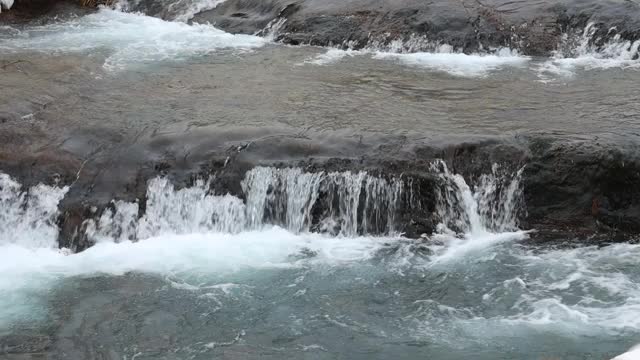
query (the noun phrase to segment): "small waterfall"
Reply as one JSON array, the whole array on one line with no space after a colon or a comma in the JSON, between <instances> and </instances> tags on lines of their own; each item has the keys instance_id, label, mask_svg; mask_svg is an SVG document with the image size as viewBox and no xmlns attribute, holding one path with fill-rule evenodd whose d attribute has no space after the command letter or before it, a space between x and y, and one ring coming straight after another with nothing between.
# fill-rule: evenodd
<instances>
[{"instance_id":1,"label":"small waterfall","mask_svg":"<svg viewBox=\"0 0 640 360\"><path fill-rule=\"evenodd\" d=\"M349 172L337 173L330 173L327 186L331 197L329 204L329 218L341 224L341 234L349 236L355 236L360 233L386 233L391 234L395 232L395 218L404 188L404 181L396 179L387 180L383 178L370 176L365 172L353 173ZM362 231L359 232L359 225Z\"/></svg>"},{"instance_id":2,"label":"small waterfall","mask_svg":"<svg viewBox=\"0 0 640 360\"><path fill-rule=\"evenodd\" d=\"M578 68L587 70L617 68L640 68L640 40L631 41L623 39L615 28L605 29L600 28L594 23L588 23L582 32L569 31L562 36L557 48L553 53L551 58L538 66L538 76L542 82L552 81L559 75L565 77L572 77Z\"/></svg>"},{"instance_id":3,"label":"small waterfall","mask_svg":"<svg viewBox=\"0 0 640 360\"><path fill-rule=\"evenodd\" d=\"M13 6L14 0L0 0L0 14L4 8L5 9L9 10Z\"/></svg>"},{"instance_id":4,"label":"small waterfall","mask_svg":"<svg viewBox=\"0 0 640 360\"><path fill-rule=\"evenodd\" d=\"M11 244L18 244L22 246L32 248L53 247L57 245L58 228L56 222L59 213L58 204L64 197L69 187L58 187L39 184L26 191L22 191L22 186L8 175L0 173L0 245Z\"/></svg>"},{"instance_id":5,"label":"small waterfall","mask_svg":"<svg viewBox=\"0 0 640 360\"><path fill-rule=\"evenodd\" d=\"M318 225L318 229L338 233L345 236L353 236L370 233L392 233L394 229L394 222L404 185L401 179L388 180L370 175L363 171L355 173L349 171L325 173L326 172L307 173L297 168L286 168L258 167L248 172L242 184L243 190L247 196L247 212L248 226L255 229L265 224L277 224L295 232L310 231L313 225ZM313 209L325 210L323 215L314 218Z\"/></svg>"},{"instance_id":6,"label":"small waterfall","mask_svg":"<svg viewBox=\"0 0 640 360\"><path fill-rule=\"evenodd\" d=\"M279 17L274 19L267 24L264 29L260 30L256 35L262 36L269 41L275 41L276 39L283 29L288 19Z\"/></svg>"},{"instance_id":7,"label":"small waterfall","mask_svg":"<svg viewBox=\"0 0 640 360\"><path fill-rule=\"evenodd\" d=\"M520 182L524 168L519 169L516 173L510 173L496 164L493 165L491 173L482 175L472 189L461 175L451 173L443 161L437 161L432 164L432 170L438 173L442 183L436 194L437 202L437 213L440 220L439 229L444 232L454 232L477 236L508 231L514 231L518 229L518 212L522 204L522 190Z\"/></svg>"},{"instance_id":8,"label":"small waterfall","mask_svg":"<svg viewBox=\"0 0 640 360\"><path fill-rule=\"evenodd\" d=\"M318 197L320 187L324 173L305 173L299 168L286 168L282 169L267 167L258 167L248 172L242 183L243 190L247 197L247 210L248 228L257 229L265 223L269 223L281 225L294 232L308 231L311 223L311 211Z\"/></svg>"},{"instance_id":9,"label":"small waterfall","mask_svg":"<svg viewBox=\"0 0 640 360\"><path fill-rule=\"evenodd\" d=\"M428 217L423 208L416 206L413 179L407 178L406 182L400 177L383 178L366 172L307 172L299 168L256 167L246 173L241 183L243 198L231 195L212 194L211 184L216 179L198 180L190 187L178 189L166 178L156 178L149 181L144 205L138 202L113 201L95 218L85 220L83 232L92 242L112 242L132 241L167 234L210 233L237 233L249 230L260 230L266 226L277 225L295 233L308 232L321 232L348 237L363 235L392 235L403 229L397 221L398 215L410 208L420 211L417 217ZM520 184L522 169L513 174L498 165L492 167L491 172L478 178L474 186L470 186L461 175L450 172L443 161L432 163L431 170L438 174L441 181L435 189L437 214L440 231L478 235L517 230L517 216L522 204L522 190ZM42 185L23 191L20 184L5 174L0 175L0 244L16 243L28 247L55 247L58 234L57 220L59 215L58 204L68 191L68 187L61 188Z\"/></svg>"},{"instance_id":10,"label":"small waterfall","mask_svg":"<svg viewBox=\"0 0 640 360\"><path fill-rule=\"evenodd\" d=\"M323 231L346 236L356 236L360 234L385 234L394 232L395 217L398 210L404 183L399 179L388 180L370 175L365 172L305 172L298 168L257 167L247 172L241 185L247 201L231 195L214 195L210 193L210 182L199 180L192 187L176 190L167 178L155 178L148 183L146 208L144 214L139 217L139 204L115 201L101 215L97 220L87 220L85 232L91 241L122 241L148 238L161 234L175 234L211 232L237 233L246 230L257 230L268 225L279 225L293 232Z\"/></svg>"},{"instance_id":11,"label":"small waterfall","mask_svg":"<svg viewBox=\"0 0 640 360\"><path fill-rule=\"evenodd\" d=\"M164 178L156 178L149 181L147 192L146 212L138 219L139 207L137 202L131 203L120 201L113 202L111 208L107 208L97 221L89 220L86 225L86 235L93 241L119 241L143 239L163 234L183 234L190 233L223 232L237 233L244 229L245 219L245 206L240 198L229 195L220 196L209 194L209 182L198 180L192 187L176 190L169 180Z\"/></svg>"},{"instance_id":12,"label":"small waterfall","mask_svg":"<svg viewBox=\"0 0 640 360\"><path fill-rule=\"evenodd\" d=\"M602 31L597 24L592 22L587 24L581 33L570 33L564 34L554 55L555 58L570 58L591 57L601 59L636 60L640 54L639 50L640 46L640 40L632 41L623 40L621 36L614 27L606 31L606 37L603 37ZM609 38L605 42L603 38Z\"/></svg>"}]
</instances>

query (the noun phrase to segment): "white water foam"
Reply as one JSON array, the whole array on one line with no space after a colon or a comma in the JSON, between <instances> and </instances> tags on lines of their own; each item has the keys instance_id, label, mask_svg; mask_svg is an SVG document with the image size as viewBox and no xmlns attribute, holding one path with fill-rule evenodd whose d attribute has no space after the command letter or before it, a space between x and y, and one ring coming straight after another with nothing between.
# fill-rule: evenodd
<instances>
[{"instance_id":1,"label":"white water foam","mask_svg":"<svg viewBox=\"0 0 640 360\"><path fill-rule=\"evenodd\" d=\"M28 248L53 248L57 246L58 227L56 222L59 214L58 204L68 191L68 187L59 188L40 184L25 191L19 183L7 175L0 172L0 245L15 244Z\"/></svg>"},{"instance_id":2,"label":"white water foam","mask_svg":"<svg viewBox=\"0 0 640 360\"><path fill-rule=\"evenodd\" d=\"M187 4L184 4L185 1L179 1L178 3L172 4L172 8L180 7L184 7L184 10L180 11L179 15L175 17L176 21L188 22L190 20L197 14L206 11L214 9L218 6L225 2L227 0L195 0L191 1L187 1Z\"/></svg>"},{"instance_id":3,"label":"white water foam","mask_svg":"<svg viewBox=\"0 0 640 360\"><path fill-rule=\"evenodd\" d=\"M461 174L451 173L444 161L437 161L432 164L432 170L440 175L441 183L440 189L436 192L437 198L436 210L441 221L437 226L439 233L432 236L432 240L439 244L445 244L444 248L438 245L433 248L437 256L433 259L432 264L457 260L465 257L470 253L477 253L488 249L500 243L522 240L528 237L528 232L519 230L517 220L519 210L522 205L522 190L520 182L524 168L511 173L503 169L497 164L493 164L491 173L482 175L472 189Z\"/></svg>"},{"instance_id":4,"label":"white water foam","mask_svg":"<svg viewBox=\"0 0 640 360\"><path fill-rule=\"evenodd\" d=\"M47 292L59 281L70 277L102 275L118 276L131 272L171 276L183 274L181 280L188 284L184 274L209 274L219 276L247 270L277 269L319 265L346 266L370 259L385 244L394 239L360 237L350 239L329 237L318 234L308 234L296 235L283 229L275 228L233 234L215 233L179 235L163 235L136 242L124 241L119 243L104 241L80 253L74 254L47 248L31 249L12 244L0 246L0 330L4 330L12 324L26 317L35 316L32 312L42 307L37 301L44 299ZM305 257L305 253L314 253L313 258ZM219 285L206 283L208 287Z\"/></svg>"},{"instance_id":5,"label":"white water foam","mask_svg":"<svg viewBox=\"0 0 640 360\"><path fill-rule=\"evenodd\" d=\"M549 335L580 342L595 339L612 339L619 338L634 341L640 332L640 274L638 270L640 245L618 244L603 248L593 247L583 247L575 249L557 249L551 248L535 250L505 242L492 247L490 252L469 252L453 261L442 261L437 256L429 260L425 267L428 273L446 273L441 285L450 282L464 285L464 295L467 300L449 308L447 300L419 300L415 303L429 302L429 307L424 310L422 305L408 318L416 323L416 339L435 338L457 348L463 338L465 346L476 344L483 346L490 342L495 347L509 346L513 338L529 338L531 343L523 346L523 353L529 345L534 352L545 346L535 342L549 340ZM610 351L624 352L612 346Z\"/></svg>"},{"instance_id":6,"label":"white water foam","mask_svg":"<svg viewBox=\"0 0 640 360\"><path fill-rule=\"evenodd\" d=\"M514 201L518 198L519 172L498 179L504 172L498 167L470 187L460 176L438 166L444 184L454 183L455 196L437 206L449 204L459 211L475 211L478 219L472 227L468 213L461 222L476 234L450 235L447 249L432 246L436 254L420 260L423 266L413 267L412 259L416 254L402 250L378 263L381 256L397 246L401 249L410 242L398 237L338 237L307 233L296 234L275 226L232 234L221 232L206 214L216 213L217 207L209 208L219 199L208 193L208 183L202 180L190 188L177 190L165 179L155 179L150 185L152 200L147 205L149 215L146 220L135 222L138 210L136 203L115 203L114 208L123 208L121 223L137 224L104 239L84 252L73 254L47 246L41 247L10 241L0 243L0 331L10 330L14 323L46 320L46 302L60 282L68 278L94 276L118 276L131 272L153 274L165 279L170 287L183 291L207 291L218 297L231 295L246 288L241 282L230 283L225 275L254 277L268 270L331 271L347 267L370 271L370 266L382 267L381 273L366 279L374 281L388 270L399 276L419 276L411 271L451 275L455 285L475 288L465 296L478 299L467 308L441 304L432 299L416 300L417 312L411 315L412 322L430 319L420 327L418 337L428 334L480 342L497 341L515 333L524 336L537 333L589 336L614 335L640 330L640 289L637 270L640 245L621 244L602 248L591 247L563 250L532 251L509 242L524 234L517 232L492 233L492 229L509 228L513 221L488 210L513 209L510 205L496 207L493 201ZM344 187L335 194L347 208L352 210L353 200L382 193L384 198L393 194L383 180L360 173L312 174L293 169L262 168L245 179L247 188L269 195L300 189L299 193L312 194L323 185L315 186L318 178L326 179L328 185ZM27 197L40 198L36 187L24 193L16 182L5 176L2 180L2 199L12 199L2 204L2 208L23 209L14 216L26 219L31 205L47 217L53 216L64 189L40 186L47 200L28 201ZM295 199L295 213L304 213L312 196ZM135 242L128 240L131 233L142 227L149 238ZM171 234L176 229L203 233ZM40 235L49 239L52 234L45 229ZM289 204L284 195L281 203ZM255 181L269 186L256 186ZM386 216L386 209L378 209ZM181 215L172 218L169 213ZM455 278L461 272L465 277Z\"/></svg>"},{"instance_id":7,"label":"white water foam","mask_svg":"<svg viewBox=\"0 0 640 360\"><path fill-rule=\"evenodd\" d=\"M623 354L619 355L612 359L613 360L640 360L640 345L636 345Z\"/></svg>"},{"instance_id":8,"label":"white water foam","mask_svg":"<svg viewBox=\"0 0 640 360\"><path fill-rule=\"evenodd\" d=\"M351 57L365 54L366 52L356 50L348 49L344 50L335 48L330 48L324 53L316 56L312 58L305 61L304 64L323 65L328 65L336 63L346 57Z\"/></svg>"},{"instance_id":9,"label":"white water foam","mask_svg":"<svg viewBox=\"0 0 640 360\"><path fill-rule=\"evenodd\" d=\"M327 195L326 213L322 215L322 226L316 230L352 237L362 234L394 234L395 219L404 185L401 179L388 180L372 176L364 172L326 172L309 173L297 168L256 167L247 173L241 185L247 202L230 195L214 195L209 193L210 182L197 181L192 187L176 190L167 179L159 178L153 179L148 183L146 211L138 220L138 203L114 202L112 207L105 210L98 220L88 220L86 231L90 239L96 242L112 240L119 241L141 239L167 234L207 233L212 232L237 233L246 230L256 230L274 225L279 225L295 233L310 232L314 220L311 213L322 192Z\"/></svg>"},{"instance_id":10,"label":"white water foam","mask_svg":"<svg viewBox=\"0 0 640 360\"><path fill-rule=\"evenodd\" d=\"M13 7L14 0L0 0L0 12L2 12L2 9L11 9L12 5Z\"/></svg>"},{"instance_id":11,"label":"white water foam","mask_svg":"<svg viewBox=\"0 0 640 360\"><path fill-rule=\"evenodd\" d=\"M180 22L171 22L139 14L123 12L102 8L98 12L62 23L57 23L31 28L21 32L20 36L7 38L0 40L0 51L9 52L34 51L50 53L80 53L104 51L107 53L104 67L109 70L119 70L132 66L164 61L178 61L214 53L223 49L248 50L262 46L267 42L259 37L247 35L232 35L209 25L194 24L190 25Z\"/></svg>"},{"instance_id":12,"label":"white water foam","mask_svg":"<svg viewBox=\"0 0 640 360\"><path fill-rule=\"evenodd\" d=\"M395 46L383 51L372 48L360 50L330 48L324 53L304 62L308 64L323 65L333 64L347 57L370 55L375 59L396 61L405 65L443 72L460 77L484 77L494 71L510 67L524 67L531 58L520 55L511 49L501 49L489 54L466 54L454 51L453 47L446 45L441 45L428 52L407 52Z\"/></svg>"},{"instance_id":13,"label":"white water foam","mask_svg":"<svg viewBox=\"0 0 640 360\"><path fill-rule=\"evenodd\" d=\"M113 208L107 208L96 222L91 220L87 222L86 232L90 240L97 242L118 242L150 238L155 236L175 234L208 233L238 233L245 229L245 205L239 198L228 195L220 196L209 194L209 183L201 180L197 181L192 187L176 190L171 182L164 178L155 178L148 183L146 211L142 217L138 219L139 207L137 202L130 203L121 201L113 202Z\"/></svg>"},{"instance_id":14,"label":"white water foam","mask_svg":"<svg viewBox=\"0 0 640 360\"><path fill-rule=\"evenodd\" d=\"M532 251L525 251L518 256L519 263L524 267L522 281L526 284L511 301L515 314L496 318L508 326L523 324L533 327L552 327L571 332L586 333L605 331L614 334L640 330L640 286L632 274L620 272L620 269L630 269L637 266L640 253L640 245L619 244L602 248L588 247L566 250L553 250L536 253ZM489 295L495 301L499 300Z\"/></svg>"},{"instance_id":15,"label":"white water foam","mask_svg":"<svg viewBox=\"0 0 640 360\"><path fill-rule=\"evenodd\" d=\"M396 60L403 64L427 69L435 71L441 71L455 76L466 77L483 77L494 71L510 67L521 67L525 65L529 62L530 58L519 55L515 51L508 49L501 49L491 54L466 54L453 51L452 47L448 46L440 46L436 52L395 53L387 52L379 52L375 53L374 58L387 60Z\"/></svg>"},{"instance_id":16,"label":"white water foam","mask_svg":"<svg viewBox=\"0 0 640 360\"><path fill-rule=\"evenodd\" d=\"M564 78L573 76L577 70L598 70L615 68L626 69L640 69L640 62L637 58L640 54L640 40L632 42L622 40L620 35L615 35L603 46L597 47L592 44L596 35L597 27L595 23L589 23L577 40L573 39L569 35L565 34L558 50L554 52L551 59L546 61L537 68L539 79L544 82L555 80L558 76Z\"/></svg>"}]
</instances>

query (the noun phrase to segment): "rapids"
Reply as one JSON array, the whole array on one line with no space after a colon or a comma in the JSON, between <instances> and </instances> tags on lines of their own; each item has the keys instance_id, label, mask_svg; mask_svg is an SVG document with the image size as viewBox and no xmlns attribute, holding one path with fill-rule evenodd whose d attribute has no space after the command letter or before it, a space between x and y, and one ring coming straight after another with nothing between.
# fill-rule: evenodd
<instances>
[{"instance_id":1,"label":"rapids","mask_svg":"<svg viewBox=\"0 0 640 360\"><path fill-rule=\"evenodd\" d=\"M67 359L308 359L610 359L640 342L640 245L630 243L589 243L589 236L541 245L530 239L537 230L524 221L528 210L524 192L526 156L507 165L470 147L471 164L453 164L453 156L428 163L422 180L392 161L405 157L426 163L427 155L406 150L417 142L444 143L453 139L509 139L510 144L541 134L566 142L638 144L640 111L635 93L639 79L638 43L616 37L599 47L593 45L598 25L590 22L580 34L567 34L551 57L525 56L515 49L499 48L466 53L448 44L421 39L362 47L290 47L274 41L284 23L273 22L258 35L229 34L210 24L189 24L196 14L222 5L223 1L173 1L164 20L130 11L126 1L84 16L21 26L0 25L0 122L4 144L0 151L0 357ZM410 213L427 214L437 220L436 231L409 238L405 231ZM389 138L373 156L389 155L388 162L371 170L364 159L376 140ZM69 204L83 206L75 228L68 230ZM66 237L85 239L91 246L76 253ZM11 8L12 0L0 0L1 10ZM217 171L202 170L218 161ZM278 151L260 141L275 141ZM60 172L62 162L71 175Z\"/></svg>"},{"instance_id":2,"label":"rapids","mask_svg":"<svg viewBox=\"0 0 640 360\"><path fill-rule=\"evenodd\" d=\"M115 202L85 228L98 243L77 255L53 246L57 233L54 221L57 205L68 189L41 185L25 190L7 175L2 175L2 207L12 210L0 219L2 229L31 229L1 233L0 332L10 344L15 333L32 342L41 337L58 339L48 351L59 356L92 351L126 357L152 358L168 352L179 358L202 358L232 354L246 358L281 357L331 357L336 353L352 358L397 356L401 358L430 357L446 359L472 356L479 359L561 357L566 359L611 356L634 343L640 333L639 245L620 244L605 247L541 248L520 244L528 232L518 230L514 216L520 199L519 171L512 175L496 167L470 187L461 175L450 173L443 162L432 164L442 183L437 210L442 220L440 233L416 242L390 232L383 236L367 235L366 219L383 219L387 230L394 214L377 214L375 208L390 210L400 190L392 183L363 173L305 173L297 169L257 168L248 172L243 183L246 199L209 194L209 182L197 181L193 187L176 190L167 179L157 178L148 184L146 210L140 218L137 203ZM310 211L321 189L333 189L338 205L323 222L343 225L339 234L309 232ZM98 306L87 316L83 309ZM169 339L169 344L157 341L157 337Z\"/></svg>"}]
</instances>

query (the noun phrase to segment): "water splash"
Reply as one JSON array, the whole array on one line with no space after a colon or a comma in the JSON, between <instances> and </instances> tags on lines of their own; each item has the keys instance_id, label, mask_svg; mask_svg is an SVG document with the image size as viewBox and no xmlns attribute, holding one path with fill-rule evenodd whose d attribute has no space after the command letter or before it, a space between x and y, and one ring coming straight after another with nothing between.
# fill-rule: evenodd
<instances>
[{"instance_id":1,"label":"water splash","mask_svg":"<svg viewBox=\"0 0 640 360\"><path fill-rule=\"evenodd\" d=\"M91 219L86 222L86 235L94 242L144 239L165 234L210 233L238 233L242 231L257 230L274 225L280 226L294 233L309 232L313 230L353 237L362 234L392 234L395 230L395 217L401 201L404 184L401 179L388 180L372 176L364 172L353 173L349 172L305 172L298 168L257 167L248 171L241 185L247 201L231 195L214 195L210 193L210 182L199 180L192 187L176 190L167 178L157 178L150 181L147 190L146 211L139 217L139 204L116 201L106 208L97 220ZM313 213L316 209L325 211Z\"/></svg>"},{"instance_id":2,"label":"water splash","mask_svg":"<svg viewBox=\"0 0 640 360\"><path fill-rule=\"evenodd\" d=\"M274 19L267 24L264 29L260 30L256 35L262 36L268 41L275 41L278 36L282 31L288 19L279 17Z\"/></svg>"},{"instance_id":3,"label":"water splash","mask_svg":"<svg viewBox=\"0 0 640 360\"><path fill-rule=\"evenodd\" d=\"M169 180L165 178L156 178L149 181L147 191L146 212L139 218L139 207L137 202L131 203L120 201L113 202L111 207L106 209L97 221L91 219L86 222L86 233L89 239L95 242L110 241L120 242L129 240L144 239L161 235L200 233L237 233L244 229L245 219L245 206L241 199L230 195L218 196L209 193L209 182L198 180L192 187L176 190Z\"/></svg>"},{"instance_id":4,"label":"water splash","mask_svg":"<svg viewBox=\"0 0 640 360\"><path fill-rule=\"evenodd\" d=\"M305 173L299 168L288 168L282 169L266 167L258 167L248 172L242 183L243 190L247 196L247 216L249 228L260 228L265 222L279 224L294 232L299 232L308 230L311 223L311 210L317 199L324 173Z\"/></svg>"},{"instance_id":5,"label":"water splash","mask_svg":"<svg viewBox=\"0 0 640 360\"><path fill-rule=\"evenodd\" d=\"M447 73L454 76L465 77L483 77L494 71L507 67L521 67L529 63L530 57L521 56L517 51L505 48L471 54L466 54L455 49L451 45L415 40L405 42L397 40L386 44L374 42L362 50L354 50L347 45L347 49L330 48L326 52L304 62L305 64L324 65L335 63L346 57L369 55L374 59L399 62L404 65Z\"/></svg>"},{"instance_id":6,"label":"water splash","mask_svg":"<svg viewBox=\"0 0 640 360\"><path fill-rule=\"evenodd\" d=\"M218 6L225 2L227 0L181 0L169 6L171 10L177 14L174 18L175 21L187 22L193 18L197 14L214 9Z\"/></svg>"},{"instance_id":7,"label":"water splash","mask_svg":"<svg viewBox=\"0 0 640 360\"><path fill-rule=\"evenodd\" d=\"M451 75L463 77L483 77L494 71L507 67L520 67L526 65L531 58L519 55L518 52L510 49L500 49L494 52L470 54L454 51L453 47L446 45L441 45L432 52L416 52L410 53L388 52L379 51L375 53L374 58L388 60L396 60L403 64L432 70L445 72Z\"/></svg>"},{"instance_id":8,"label":"water splash","mask_svg":"<svg viewBox=\"0 0 640 360\"><path fill-rule=\"evenodd\" d=\"M625 353L615 357L611 360L635 360L640 359L640 344L638 344L629 349L629 351L625 352Z\"/></svg>"},{"instance_id":9,"label":"water splash","mask_svg":"<svg viewBox=\"0 0 640 360\"><path fill-rule=\"evenodd\" d=\"M528 235L528 231L518 230L518 215L523 207L522 190L520 183L524 167L514 173L510 173L497 164L493 164L491 173L484 174L479 178L474 186L470 186L460 174L451 173L444 161L437 161L432 164L432 170L438 174L441 182L436 192L436 212L440 221L437 227L437 233L432 236L433 243L432 250L434 255L429 266L437 266L441 264L468 258L470 253L480 254L498 244L525 239Z\"/></svg>"},{"instance_id":10,"label":"water splash","mask_svg":"<svg viewBox=\"0 0 640 360\"><path fill-rule=\"evenodd\" d=\"M13 6L14 0L0 0L0 14L2 11L2 9L6 9L9 10Z\"/></svg>"},{"instance_id":11,"label":"water splash","mask_svg":"<svg viewBox=\"0 0 640 360\"><path fill-rule=\"evenodd\" d=\"M0 173L0 231L0 245L15 244L28 248L53 248L57 246L58 227L56 222L59 214L58 205L68 191L69 187L58 187L39 184L25 191L19 183L6 174Z\"/></svg>"},{"instance_id":12,"label":"water splash","mask_svg":"<svg viewBox=\"0 0 640 360\"><path fill-rule=\"evenodd\" d=\"M64 22L26 28L18 37L0 37L0 51L7 53L14 53L26 51L34 51L48 53L89 53L105 56L104 69L114 71L165 61L180 61L217 52L227 48L243 51L260 47L266 43L263 38L247 35L235 35L227 33L212 26L199 24L189 25L182 22L173 22L134 13L128 13L102 8L98 12Z\"/></svg>"},{"instance_id":13,"label":"water splash","mask_svg":"<svg viewBox=\"0 0 640 360\"><path fill-rule=\"evenodd\" d=\"M537 71L541 81L545 82L554 80L557 76L570 77L574 75L576 69L592 70L597 69L622 68L640 68L640 62L638 58L640 54L640 40L633 41L623 40L619 34L614 35L604 42L598 32L599 26L593 22L586 25L582 32L578 34L567 33L563 35L556 51L552 54L552 58L539 66ZM615 27L608 30L608 36L616 32Z\"/></svg>"},{"instance_id":14,"label":"water splash","mask_svg":"<svg viewBox=\"0 0 640 360\"><path fill-rule=\"evenodd\" d=\"M255 229L266 223L281 225L294 232L310 231L315 224L317 229L347 236L356 236L360 234L390 234L394 232L395 217L404 187L404 181L395 178L388 180L370 175L366 172L326 172L307 173L297 168L287 168L257 167L247 173L242 185L247 198L247 216L249 228ZM325 210L321 215L313 215L314 209Z\"/></svg>"},{"instance_id":15,"label":"water splash","mask_svg":"<svg viewBox=\"0 0 640 360\"><path fill-rule=\"evenodd\" d=\"M522 190L520 182L524 167L512 174L504 170L497 164L493 164L491 173L482 175L473 189L467 183L462 175L451 173L444 161L437 161L432 164L432 170L438 173L442 184L436 193L437 201L437 211L441 222L439 226L441 230L444 230L467 234L471 236L482 236L491 233L498 233L518 230L518 212L522 205Z\"/></svg>"}]
</instances>

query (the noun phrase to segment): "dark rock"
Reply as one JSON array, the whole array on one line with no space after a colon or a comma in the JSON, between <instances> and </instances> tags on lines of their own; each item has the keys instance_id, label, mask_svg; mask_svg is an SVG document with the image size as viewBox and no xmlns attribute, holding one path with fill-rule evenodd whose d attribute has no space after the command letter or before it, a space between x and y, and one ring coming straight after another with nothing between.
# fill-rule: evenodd
<instances>
[{"instance_id":1,"label":"dark rock","mask_svg":"<svg viewBox=\"0 0 640 360\"><path fill-rule=\"evenodd\" d=\"M383 46L394 40L411 40L418 36L432 41L415 42L407 45L410 50L427 50L436 42L449 44L465 52L472 52L493 47L508 47L518 49L524 54L536 56L547 55L558 48L563 33L580 33L587 23L594 22L598 29L593 39L594 45L601 46L618 33L624 40L635 40L640 38L640 4L629 1L571 1L563 0L546 3L520 1L494 0L481 2L468 0L428 2L412 0L386 1L349 0L345 1L307 0L290 1L280 0L229 0L216 8L196 15L192 21L212 23L226 31L251 34L263 31L267 25L278 19L287 19L278 32L278 39L285 43L292 44L330 45L360 48L371 45Z\"/></svg>"},{"instance_id":2,"label":"dark rock","mask_svg":"<svg viewBox=\"0 0 640 360\"><path fill-rule=\"evenodd\" d=\"M80 1L66 0L16 0L10 11L2 11L0 14L0 24L23 24L27 23L32 24L36 23L43 24L54 21L59 21L79 16L83 16L96 11L95 7L85 7L80 5Z\"/></svg>"},{"instance_id":3,"label":"dark rock","mask_svg":"<svg viewBox=\"0 0 640 360\"><path fill-rule=\"evenodd\" d=\"M595 26L595 32L589 43L598 49L617 35L623 40L640 40L640 4L634 1L560 0L549 2L537 2L502 0L477 1L473 0L428 2L415 0L381 1L359 0L227 0L213 9L196 14L191 21L199 23L210 23L228 32L248 34L269 34L275 32L276 39L284 43L361 48L368 46L385 47L395 40L404 41L407 51L432 50L436 44L446 43L458 50L467 53L502 47L517 49L525 55L545 56L562 47L562 34L579 37L586 25L592 22ZM0 22L17 22L33 20L46 21L54 17L83 15L94 9L79 6L77 2L60 0L18 0L13 9L0 14ZM173 0L141 0L129 3L129 9L169 20L176 19L185 13L184 5ZM276 23L280 25L278 29L268 29Z\"/></svg>"},{"instance_id":4,"label":"dark rock","mask_svg":"<svg viewBox=\"0 0 640 360\"><path fill-rule=\"evenodd\" d=\"M402 159L390 159L375 153L355 159L333 157L282 161L270 160L263 155L287 150L291 144L267 141L248 147L228 158L224 154L187 165L165 160L145 165L121 164L97 171L95 167L104 167L105 163L85 166L80 180L76 181L77 162L61 162L56 158L50 158L47 164L36 161L33 170L1 164L3 169L27 184L53 181L50 169L54 169L63 183L75 183L62 204L60 245L80 251L91 245L84 234L83 220L97 217L112 199L139 200L144 213L146 181L160 174L171 178L178 188L191 185L195 179L216 175L212 191L219 194L229 193L243 197L240 183L246 171L257 165L298 166L308 171L354 171L365 170L382 177L403 176L407 187L397 217L397 229L412 239L433 233L438 220L435 210L437 179L430 167L434 159L445 159L451 170L464 175L472 185L482 174L490 172L493 164L497 162L511 170L526 165L523 178L526 209L521 213L522 227L537 229L532 235L532 242L558 242L573 239L597 243L628 240L640 233L640 162L633 151L596 145L586 142L571 142L540 139L531 139L527 147L495 141L486 141L441 147L418 146L413 156ZM120 180L117 189L109 185L109 179L123 171L127 172L125 187ZM315 219L321 219L327 206L322 195L313 211ZM124 166L128 169L116 170Z\"/></svg>"},{"instance_id":5,"label":"dark rock","mask_svg":"<svg viewBox=\"0 0 640 360\"><path fill-rule=\"evenodd\" d=\"M640 160L634 147L605 147L596 145L590 142L546 142L542 140L534 140L531 145L531 159L526 167L524 179L525 198L529 215L528 220L531 225L538 224L538 228L546 223L555 228L560 229L566 227L587 229L591 232L605 231L625 234L637 234L639 230L640 210Z\"/></svg>"}]
</instances>

